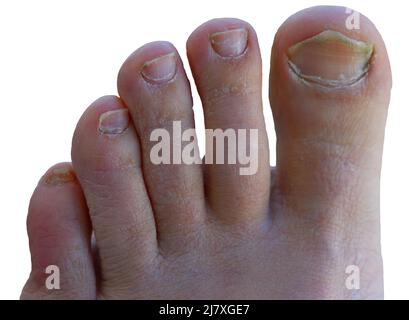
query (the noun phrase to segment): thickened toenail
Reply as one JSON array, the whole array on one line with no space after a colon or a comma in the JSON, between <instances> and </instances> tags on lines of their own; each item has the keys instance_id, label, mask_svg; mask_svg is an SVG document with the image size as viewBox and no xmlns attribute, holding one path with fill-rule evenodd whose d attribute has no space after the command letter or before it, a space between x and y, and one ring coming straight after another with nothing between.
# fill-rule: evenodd
<instances>
[{"instance_id":1,"label":"thickened toenail","mask_svg":"<svg viewBox=\"0 0 409 320\"><path fill-rule=\"evenodd\" d=\"M173 52L168 54L161 56L149 61L145 62L143 66L141 71L142 75L147 81L158 84L164 83L169 81L173 79L176 73L176 66L175 53Z\"/></svg>"},{"instance_id":2,"label":"thickened toenail","mask_svg":"<svg viewBox=\"0 0 409 320\"><path fill-rule=\"evenodd\" d=\"M372 44L350 38L336 31L327 30L311 38L305 40L294 45L288 49L289 67L301 79L308 83L316 84L327 87L342 87L351 85L357 82L367 74L371 57L374 49Z\"/></svg>"},{"instance_id":3,"label":"thickened toenail","mask_svg":"<svg viewBox=\"0 0 409 320\"><path fill-rule=\"evenodd\" d=\"M221 32L214 33L210 36L210 40L213 48L220 56L225 57L235 57L243 54L247 46L248 34L246 29L241 28L239 29L234 29Z\"/></svg>"},{"instance_id":4,"label":"thickened toenail","mask_svg":"<svg viewBox=\"0 0 409 320\"><path fill-rule=\"evenodd\" d=\"M75 175L71 169L67 168L54 168L56 169L51 169L42 179L40 182L43 182L48 185L58 185L70 182L76 180Z\"/></svg>"},{"instance_id":5,"label":"thickened toenail","mask_svg":"<svg viewBox=\"0 0 409 320\"><path fill-rule=\"evenodd\" d=\"M99 131L104 134L120 134L124 132L128 128L129 124L129 113L127 109L120 109L116 110L108 111L100 115L99 122Z\"/></svg>"}]
</instances>

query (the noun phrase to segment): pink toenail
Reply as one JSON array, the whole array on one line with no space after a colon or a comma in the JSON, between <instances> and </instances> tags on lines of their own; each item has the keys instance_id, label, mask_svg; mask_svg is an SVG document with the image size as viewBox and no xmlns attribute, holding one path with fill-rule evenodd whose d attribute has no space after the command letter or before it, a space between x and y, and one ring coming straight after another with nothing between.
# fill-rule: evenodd
<instances>
[{"instance_id":1,"label":"pink toenail","mask_svg":"<svg viewBox=\"0 0 409 320\"><path fill-rule=\"evenodd\" d=\"M145 62L142 69L141 73L144 78L149 82L160 84L165 83L173 79L176 73L176 68L175 53L174 52L161 56L149 61Z\"/></svg>"},{"instance_id":2,"label":"pink toenail","mask_svg":"<svg viewBox=\"0 0 409 320\"><path fill-rule=\"evenodd\" d=\"M239 56L244 53L247 47L248 34L247 30L243 28L234 29L221 32L217 32L212 34L210 38L213 49L222 57L235 57Z\"/></svg>"},{"instance_id":3,"label":"pink toenail","mask_svg":"<svg viewBox=\"0 0 409 320\"><path fill-rule=\"evenodd\" d=\"M104 134L120 134L124 132L128 128L129 124L129 113L127 109L117 109L119 110L108 111L100 115L99 122L99 131Z\"/></svg>"}]
</instances>

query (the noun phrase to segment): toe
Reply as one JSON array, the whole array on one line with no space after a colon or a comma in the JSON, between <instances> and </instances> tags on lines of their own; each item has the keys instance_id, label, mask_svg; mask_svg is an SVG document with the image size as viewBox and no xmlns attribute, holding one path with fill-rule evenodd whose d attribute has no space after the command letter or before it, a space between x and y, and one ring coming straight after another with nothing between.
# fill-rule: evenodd
<instances>
[{"instance_id":1,"label":"toe","mask_svg":"<svg viewBox=\"0 0 409 320\"><path fill-rule=\"evenodd\" d=\"M194 234L204 216L205 209L201 164L194 157L186 156L185 149L192 151L198 151L194 128L194 121L190 88L181 60L175 48L169 42L152 42L138 49L125 61L119 73L118 80L118 90L121 97L130 111L141 143L143 172L157 223L159 243L170 247L174 241L180 247L179 234Z\"/></svg>"},{"instance_id":2,"label":"toe","mask_svg":"<svg viewBox=\"0 0 409 320\"><path fill-rule=\"evenodd\" d=\"M101 265L102 288L128 286L135 275L134 271L157 255L156 236L156 227L142 174L138 139L127 110L118 97L107 96L97 100L87 109L78 124L73 138L72 149L72 158L74 168L84 192L89 209L99 253Z\"/></svg>"},{"instance_id":3,"label":"toe","mask_svg":"<svg viewBox=\"0 0 409 320\"><path fill-rule=\"evenodd\" d=\"M277 132L277 157L278 185L288 212L296 213L322 225L331 225L339 231L348 229L348 238L366 229L368 236L378 248L379 242L379 181L384 131L391 86L391 77L387 53L381 37L371 22L364 15L359 16L359 29L351 28L345 8L337 7L316 7L299 12L289 19L279 28L272 51L270 82L270 96ZM370 245L366 242L354 245ZM337 235L341 232L331 232Z\"/></svg>"},{"instance_id":4,"label":"toe","mask_svg":"<svg viewBox=\"0 0 409 320\"><path fill-rule=\"evenodd\" d=\"M261 59L256 34L252 27L246 22L235 19L215 19L204 24L194 31L187 42L188 55L193 74L203 106L206 128L215 130L220 129L225 133L230 132L240 139L240 131L247 135L247 144L237 145L237 153L230 143L236 143L236 138L228 139L230 145L224 143L224 153L228 157L220 162L213 159L214 155L208 154L217 152L217 142L212 136L207 134L207 144L213 142L214 148L206 147L205 183L207 196L212 207L219 217L225 220L233 221L238 219L242 221L265 215L267 211L270 181L267 138L262 110L261 87ZM244 159L239 156L245 153L250 159ZM229 158L233 150L233 162ZM252 132L256 133L255 137Z\"/></svg>"},{"instance_id":5,"label":"toe","mask_svg":"<svg viewBox=\"0 0 409 320\"><path fill-rule=\"evenodd\" d=\"M96 295L96 288L93 261L91 250L91 227L88 214L88 210L80 187L70 164L62 163L53 167L44 175L34 192L30 204L27 223L32 261L32 271L21 296L22 299L94 299Z\"/></svg>"}]
</instances>

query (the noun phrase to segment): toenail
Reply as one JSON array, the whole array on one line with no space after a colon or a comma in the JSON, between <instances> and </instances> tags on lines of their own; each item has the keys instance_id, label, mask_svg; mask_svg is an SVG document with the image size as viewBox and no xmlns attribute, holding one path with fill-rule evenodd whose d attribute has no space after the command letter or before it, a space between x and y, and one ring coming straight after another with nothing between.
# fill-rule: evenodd
<instances>
[{"instance_id":1,"label":"toenail","mask_svg":"<svg viewBox=\"0 0 409 320\"><path fill-rule=\"evenodd\" d=\"M104 134L120 134L124 132L128 128L129 124L129 114L128 110L124 108L125 109L120 109L106 112L100 115L99 122L99 131Z\"/></svg>"},{"instance_id":2,"label":"toenail","mask_svg":"<svg viewBox=\"0 0 409 320\"><path fill-rule=\"evenodd\" d=\"M225 57L235 57L239 56L244 53L247 47L248 34L247 29L241 28L239 29L235 29L219 32L214 33L210 36L210 40L213 48L220 56Z\"/></svg>"},{"instance_id":3,"label":"toenail","mask_svg":"<svg viewBox=\"0 0 409 320\"><path fill-rule=\"evenodd\" d=\"M148 81L157 84L165 83L173 79L176 73L176 66L175 53L173 52L168 54L161 56L149 61L145 62L142 68L141 75Z\"/></svg>"},{"instance_id":4,"label":"toenail","mask_svg":"<svg viewBox=\"0 0 409 320\"><path fill-rule=\"evenodd\" d=\"M41 179L40 183L44 183L48 185L58 185L63 184L74 181L76 179L75 175L71 169L65 168L57 168L53 169L49 172Z\"/></svg>"},{"instance_id":5,"label":"toenail","mask_svg":"<svg viewBox=\"0 0 409 320\"><path fill-rule=\"evenodd\" d=\"M288 49L288 61L290 68L299 78L308 83L334 88L352 85L360 80L367 74L370 60L372 56L374 49L372 44L350 38L336 31L327 30L311 38L305 40L294 45Z\"/></svg>"}]
</instances>

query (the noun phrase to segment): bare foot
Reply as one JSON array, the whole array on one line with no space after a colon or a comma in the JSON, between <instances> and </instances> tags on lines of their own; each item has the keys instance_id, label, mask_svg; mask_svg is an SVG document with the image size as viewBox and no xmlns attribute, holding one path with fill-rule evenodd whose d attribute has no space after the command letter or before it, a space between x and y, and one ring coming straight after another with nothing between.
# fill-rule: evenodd
<instances>
[{"instance_id":1,"label":"bare foot","mask_svg":"<svg viewBox=\"0 0 409 320\"><path fill-rule=\"evenodd\" d=\"M384 132L391 85L391 77L387 53L380 35L369 20L362 16L360 30L350 30L345 27L345 9L338 7L314 7L295 14L283 24L276 35L271 55L270 98L277 131L277 166L270 169L268 144L262 110L261 87L261 59L255 31L248 23L235 19L218 19L207 22L194 31L187 42L187 53L197 88L203 103L206 129L258 129L258 158L256 174L240 175L241 164L156 164L152 162L151 151L156 142L151 141L151 132L159 127L172 132L174 121L181 121L182 129L195 128L190 86L178 53L169 42L154 42L141 47L128 58L119 72L118 83L119 98L114 96L101 97L87 109L77 125L72 144L72 164L64 163L52 167L41 180L32 197L28 217L28 228L32 258L32 272L22 294L22 299L57 298L96 299L128 298L147 299L232 299L383 298L383 288L379 214L379 182ZM61 278L60 290L47 290L45 269L50 265L58 266ZM351 290L346 283L348 274L359 269L359 290ZM93 232L96 240L95 249L91 242Z\"/></svg>"}]
</instances>

